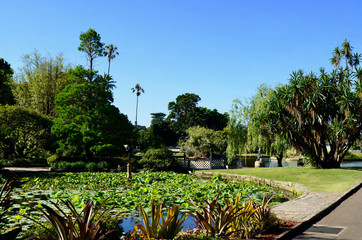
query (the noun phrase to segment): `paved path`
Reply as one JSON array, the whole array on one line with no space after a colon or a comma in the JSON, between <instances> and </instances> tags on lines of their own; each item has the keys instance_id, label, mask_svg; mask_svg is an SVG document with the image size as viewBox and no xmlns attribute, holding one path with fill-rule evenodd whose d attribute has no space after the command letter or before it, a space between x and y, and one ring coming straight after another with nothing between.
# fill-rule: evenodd
<instances>
[{"instance_id":1,"label":"paved path","mask_svg":"<svg viewBox=\"0 0 362 240\"><path fill-rule=\"evenodd\" d=\"M344 201L334 209L328 212L323 218L313 222L305 227L301 233L297 234L289 239L329 239L362 240L362 188L360 187L358 191Z\"/></svg>"},{"instance_id":2,"label":"paved path","mask_svg":"<svg viewBox=\"0 0 362 240\"><path fill-rule=\"evenodd\" d=\"M272 211L276 214L278 218L285 220L300 222L304 222L310 220L322 211L323 211L338 200L343 194L341 193L328 193L310 192L308 194L293 200L277 205L272 208Z\"/></svg>"},{"instance_id":3,"label":"paved path","mask_svg":"<svg viewBox=\"0 0 362 240\"><path fill-rule=\"evenodd\" d=\"M30 168L24 167L4 167L3 170L5 170L13 172L48 172L52 169L49 167L28 167Z\"/></svg>"}]
</instances>

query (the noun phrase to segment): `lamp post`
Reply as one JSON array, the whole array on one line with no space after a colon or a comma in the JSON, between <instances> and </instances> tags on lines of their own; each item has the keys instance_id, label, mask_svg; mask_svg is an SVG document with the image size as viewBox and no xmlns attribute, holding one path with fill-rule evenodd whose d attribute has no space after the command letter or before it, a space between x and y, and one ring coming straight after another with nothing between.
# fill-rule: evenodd
<instances>
[{"instance_id":1,"label":"lamp post","mask_svg":"<svg viewBox=\"0 0 362 240\"><path fill-rule=\"evenodd\" d=\"M124 147L126 151L127 155L127 158L125 160L127 163L127 179L131 179L132 178L131 165L131 164L133 161L131 158L131 147L129 145L125 144Z\"/></svg>"}]
</instances>

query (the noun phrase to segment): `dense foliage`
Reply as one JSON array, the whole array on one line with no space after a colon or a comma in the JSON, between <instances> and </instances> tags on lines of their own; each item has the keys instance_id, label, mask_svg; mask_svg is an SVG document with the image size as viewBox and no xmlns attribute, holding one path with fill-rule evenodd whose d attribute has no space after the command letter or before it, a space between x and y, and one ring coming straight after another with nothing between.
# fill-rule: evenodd
<instances>
[{"instance_id":1,"label":"dense foliage","mask_svg":"<svg viewBox=\"0 0 362 240\"><path fill-rule=\"evenodd\" d=\"M226 146L226 131L215 131L211 129L203 127L195 126L197 127L191 127L186 130L186 137L184 141L181 146L181 151L186 152L187 156L199 157L203 158L208 157L210 153L221 154L225 152Z\"/></svg>"},{"instance_id":2,"label":"dense foliage","mask_svg":"<svg viewBox=\"0 0 362 240\"><path fill-rule=\"evenodd\" d=\"M346 40L341 47L335 50L332 62L337 68L328 74L324 69L321 69L319 75L313 73L305 74L301 70L292 73L289 83L276 88L271 98L268 102L267 111L268 115L263 122L268 125L270 130L279 134L286 133L294 146L310 158L311 164L319 168L332 168L340 166L340 161L348 151L355 141L361 138L362 128L362 90L361 86L362 70L359 66L360 54L352 54L352 48ZM345 58L346 64L344 68L340 66L340 59Z\"/></svg>"},{"instance_id":3,"label":"dense foliage","mask_svg":"<svg viewBox=\"0 0 362 240\"><path fill-rule=\"evenodd\" d=\"M0 105L11 104L15 103L14 102L14 97L11 88L12 79L11 79L14 72L9 63L7 62L2 58L0 58Z\"/></svg>"},{"instance_id":4,"label":"dense foliage","mask_svg":"<svg viewBox=\"0 0 362 240\"><path fill-rule=\"evenodd\" d=\"M144 169L154 171L179 171L181 167L177 159L173 156L173 152L164 147L163 148L155 149L150 149L143 155L141 161L140 159L139 163Z\"/></svg>"},{"instance_id":5,"label":"dense foliage","mask_svg":"<svg viewBox=\"0 0 362 240\"><path fill-rule=\"evenodd\" d=\"M128 143L129 139L132 139L132 127L126 116L120 113L118 109L112 105L110 101L111 95L107 90L104 85L93 82L91 83L71 84L65 88L63 92L58 95L56 99L57 106L55 110L57 117L52 128L52 132L57 139L57 152L69 156L82 156L90 159L97 155L106 155L111 156L118 153L124 144ZM104 81L100 76L98 81Z\"/></svg>"},{"instance_id":6,"label":"dense foliage","mask_svg":"<svg viewBox=\"0 0 362 240\"><path fill-rule=\"evenodd\" d=\"M247 123L243 117L244 109L240 101L241 100L234 100L230 114L230 119L227 126L228 137L227 138L227 146L226 153L229 164L238 156L241 156L245 149L245 143L247 139Z\"/></svg>"},{"instance_id":7,"label":"dense foliage","mask_svg":"<svg viewBox=\"0 0 362 240\"><path fill-rule=\"evenodd\" d=\"M55 96L63 90L70 82L67 73L69 66L65 64L63 56L59 54L54 58L50 56L44 57L36 49L33 53L24 55L23 60L24 66L17 77L17 82L13 84L13 91L15 96L16 104L26 108L35 110L45 115L54 116L55 100Z\"/></svg>"},{"instance_id":8,"label":"dense foliage","mask_svg":"<svg viewBox=\"0 0 362 240\"><path fill-rule=\"evenodd\" d=\"M0 154L5 158L41 158L46 156L46 151L49 150L51 121L49 118L35 111L28 110L22 107L5 105L6 106L0 106Z\"/></svg>"},{"instance_id":9,"label":"dense foliage","mask_svg":"<svg viewBox=\"0 0 362 240\"><path fill-rule=\"evenodd\" d=\"M236 140L238 132L243 139L239 144L241 143L242 151L251 152L258 152L260 148L263 152L267 152L274 155L278 161L278 166L281 167L283 157L287 150L290 146L289 141L285 132L274 132L267 122L269 112L268 105L273 95L273 90L265 87L265 85L261 85L258 89L257 94L252 97L249 103L244 105L239 101L235 101L233 109L232 118L235 123L233 126L230 121L229 126L230 134L230 140L232 136ZM230 150L235 144L231 144L229 148ZM247 124L244 129L242 123ZM239 126L235 124L238 121Z\"/></svg>"},{"instance_id":10,"label":"dense foliage","mask_svg":"<svg viewBox=\"0 0 362 240\"><path fill-rule=\"evenodd\" d=\"M167 120L174 131L181 136L184 136L187 129L191 127L198 126L209 128L215 130L221 130L225 128L227 124L228 120L228 114L220 114L216 109L212 110L202 107L197 107L198 102L202 99L198 95L191 93L184 93L186 94L179 95L174 102L170 102L168 105L168 109L170 112L167 118Z\"/></svg>"}]
</instances>

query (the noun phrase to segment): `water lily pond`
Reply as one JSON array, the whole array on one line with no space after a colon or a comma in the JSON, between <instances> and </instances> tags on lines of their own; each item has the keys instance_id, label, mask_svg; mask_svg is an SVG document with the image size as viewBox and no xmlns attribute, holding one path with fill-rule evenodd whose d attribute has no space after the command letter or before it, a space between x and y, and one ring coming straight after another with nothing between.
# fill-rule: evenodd
<instances>
[{"instance_id":1,"label":"water lily pond","mask_svg":"<svg viewBox=\"0 0 362 240\"><path fill-rule=\"evenodd\" d=\"M65 199L70 200L79 210L83 207L88 199L92 199L97 206L107 198L109 197L105 207L114 206L113 212L120 213L121 217L125 218L125 223L127 217L135 216L139 210L138 203L141 203L146 211L150 211L150 202L153 198L158 202L162 202L165 209L175 204L180 205L183 212L196 210L190 200L191 198L198 205L204 204L206 198L212 199L219 194L221 203L225 199L234 199L239 193L242 197L242 201L247 202L250 198L257 202L261 200L263 196L269 197L276 194L273 200L274 204L288 200L289 196L284 193L265 185L258 185L251 183L228 182L220 176L216 176L210 180L202 180L192 175L178 174L170 172L146 172L134 174L132 179L126 179L125 173L92 173L84 172L82 173L51 173L25 174L20 176L22 181L27 181L21 188L17 188L12 195L14 202L12 209L8 216L8 220L7 227L21 225L29 225L29 220L20 215L27 215L32 216L40 214L39 208L44 204L51 206L50 201L54 202L61 205L60 199Z\"/></svg>"}]
</instances>

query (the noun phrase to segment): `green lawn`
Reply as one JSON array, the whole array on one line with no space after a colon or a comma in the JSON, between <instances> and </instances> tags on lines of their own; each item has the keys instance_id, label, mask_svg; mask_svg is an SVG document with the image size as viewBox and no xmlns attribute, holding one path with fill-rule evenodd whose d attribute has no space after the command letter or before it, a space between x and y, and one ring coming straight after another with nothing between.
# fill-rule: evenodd
<instances>
[{"instance_id":1,"label":"green lawn","mask_svg":"<svg viewBox=\"0 0 362 240\"><path fill-rule=\"evenodd\" d=\"M280 168L249 168L241 169L209 170L215 172L235 174L254 176L274 180L292 182L302 184L311 191L320 192L332 192L341 193L346 191L362 181L362 171L345 169L317 169L306 167L284 167Z\"/></svg>"}]
</instances>

